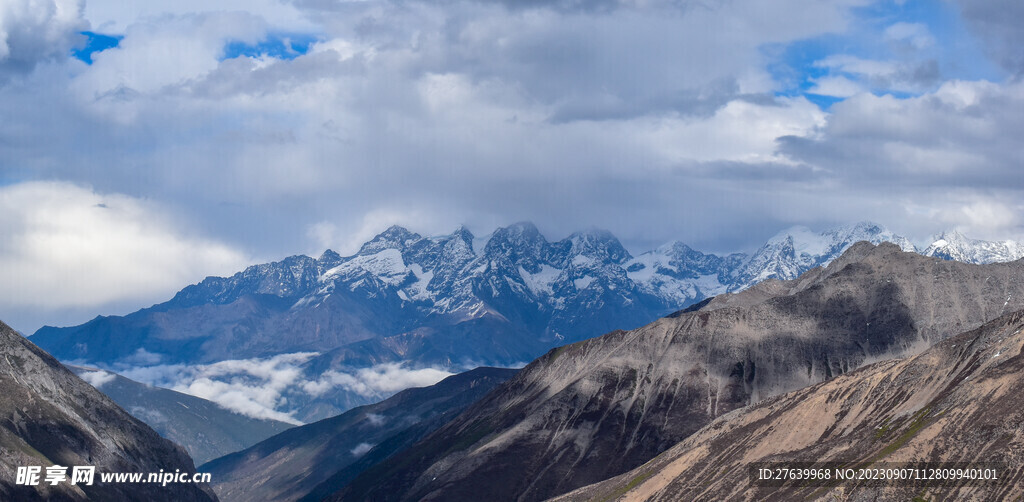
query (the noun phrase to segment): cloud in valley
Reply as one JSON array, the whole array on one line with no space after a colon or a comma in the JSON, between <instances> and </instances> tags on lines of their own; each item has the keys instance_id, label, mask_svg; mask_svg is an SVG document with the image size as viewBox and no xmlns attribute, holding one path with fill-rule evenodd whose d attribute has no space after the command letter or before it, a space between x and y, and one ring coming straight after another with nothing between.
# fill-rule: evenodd
<instances>
[{"instance_id":1,"label":"cloud in valley","mask_svg":"<svg viewBox=\"0 0 1024 502\"><path fill-rule=\"evenodd\" d=\"M98 389L102 388L103 385L112 381L116 378L115 374L100 370L101 371L87 371L79 374L78 376L94 387Z\"/></svg>"},{"instance_id":2,"label":"cloud in valley","mask_svg":"<svg viewBox=\"0 0 1024 502\"><path fill-rule=\"evenodd\" d=\"M170 365L124 366L116 368L117 372L128 378L152 385L167 388L212 401L224 408L253 418L278 420L294 424L301 423L294 417L296 404L289 397L301 396L315 398L331 390L349 391L364 397L382 399L407 388L432 385L453 374L442 369L428 368L411 369L396 363L386 363L347 372L329 370L319 375L309 375L302 365L318 354L308 352L284 354L271 357L221 361L213 364L195 365L174 364ZM370 414L367 418L374 425L383 424L384 417Z\"/></svg>"},{"instance_id":3,"label":"cloud in valley","mask_svg":"<svg viewBox=\"0 0 1024 502\"><path fill-rule=\"evenodd\" d=\"M369 368L363 368L350 372L344 372L329 370L322 374L318 380L303 384L303 390L314 396L318 396L333 388L341 388L366 397L371 397L389 394L411 387L424 387L434 384L454 374L444 370L432 368L408 369L399 363L382 363Z\"/></svg>"}]
</instances>

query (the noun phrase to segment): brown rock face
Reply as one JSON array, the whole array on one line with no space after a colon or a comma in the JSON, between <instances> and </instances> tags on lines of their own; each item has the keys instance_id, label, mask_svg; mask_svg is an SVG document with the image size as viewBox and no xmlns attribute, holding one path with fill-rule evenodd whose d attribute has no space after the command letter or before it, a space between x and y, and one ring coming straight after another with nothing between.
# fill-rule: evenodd
<instances>
[{"instance_id":1,"label":"brown rock face","mask_svg":"<svg viewBox=\"0 0 1024 502\"><path fill-rule=\"evenodd\" d=\"M621 474L646 462L727 412L838 376L870 363L921 352L939 340L978 326L1005 313L1024 308L1024 262L978 266L938 260L900 251L895 245L859 243L825 269L815 269L790 282L768 281L739 294L717 297L695 311L678 313L636 330L610 334L550 351L447 425L394 459L367 471L334 497L346 500L540 500Z\"/></svg>"},{"instance_id":2,"label":"brown rock face","mask_svg":"<svg viewBox=\"0 0 1024 502\"><path fill-rule=\"evenodd\" d=\"M6 325L0 322L0 500L21 501L43 500L150 501L211 501L216 499L208 485L172 483L167 485L138 483L102 484L99 473L112 472L143 473L160 472L195 472L194 464L182 448L160 437L151 429L121 409L112 401ZM41 466L45 476L45 468L56 464L62 466L96 466L93 486L63 482L53 486L42 482L37 486L16 485L16 474L18 466Z\"/></svg>"},{"instance_id":3,"label":"brown rock face","mask_svg":"<svg viewBox=\"0 0 1024 502\"><path fill-rule=\"evenodd\" d=\"M567 494L557 500L644 500L657 501L702 500L917 500L1019 500L1024 494L1024 409L1019 398L1024 392L1024 310L992 321L983 327L946 340L915 357L881 362L814 386L773 398L720 418L646 464L623 475ZM916 487L908 481L895 481L872 487L860 482L833 483L822 486L760 486L749 478L748 468L752 462L790 463L797 462L837 462L853 467L878 467L920 462L944 463L967 462L980 467L990 463L999 465L998 481L959 482L947 487Z\"/></svg>"}]
</instances>

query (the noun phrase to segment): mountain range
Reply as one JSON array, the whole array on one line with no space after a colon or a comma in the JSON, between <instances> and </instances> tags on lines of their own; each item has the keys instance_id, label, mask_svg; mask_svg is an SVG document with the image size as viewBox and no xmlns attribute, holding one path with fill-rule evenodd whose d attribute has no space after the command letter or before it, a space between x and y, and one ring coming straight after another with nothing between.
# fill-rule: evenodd
<instances>
[{"instance_id":1,"label":"mountain range","mask_svg":"<svg viewBox=\"0 0 1024 502\"><path fill-rule=\"evenodd\" d=\"M426 237L393 226L363 245L357 254L344 258L329 249L319 257L293 256L278 262L255 265L230 277L210 277L179 292L171 300L125 316L98 317L83 325L65 328L42 327L31 339L61 359L115 369L157 364L204 364L301 352L313 354L302 363L303 380L315 381L328 372L349 374L385 363L400 363L411 368L435 367L458 371L480 365L519 366L552 348L618 329L632 329L715 295L744 290L765 279L792 279L811 268L826 265L857 241L890 242L907 251L916 250L908 240L876 224L864 222L819 233L798 226L780 233L752 254L717 255L699 252L677 241L633 257L611 233L593 229L551 243L529 222L501 228L480 240L463 227L447 236ZM310 422L386 397L391 391L354 391L352 387L332 386L313 394L290 388L283 397L297 421ZM951 232L924 251L927 255L977 262L1012 258L1021 248L960 238Z\"/></svg>"},{"instance_id":2,"label":"mountain range","mask_svg":"<svg viewBox=\"0 0 1024 502\"><path fill-rule=\"evenodd\" d=\"M888 243L877 246L862 241L824 268L815 268L790 281L767 280L736 294L724 294L633 331L619 331L551 350L448 423L390 461L364 471L329 500L541 500L619 475L644 464L728 413L773 397L846 374L864 365L923 352L934 343L1024 308L1024 261L976 265L921 256ZM902 396L928 380L906 381L894 392ZM808 414L806 427L813 427L814 414Z\"/></svg>"}]
</instances>

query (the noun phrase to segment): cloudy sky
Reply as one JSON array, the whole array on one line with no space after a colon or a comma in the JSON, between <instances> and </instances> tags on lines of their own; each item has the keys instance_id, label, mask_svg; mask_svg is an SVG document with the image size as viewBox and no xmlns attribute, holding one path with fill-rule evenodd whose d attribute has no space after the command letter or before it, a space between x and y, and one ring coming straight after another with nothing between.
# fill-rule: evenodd
<instances>
[{"instance_id":1,"label":"cloudy sky","mask_svg":"<svg viewBox=\"0 0 1024 502\"><path fill-rule=\"evenodd\" d=\"M815 228L868 219L922 242L935 232L955 227L976 238L1004 239L1024 237L1024 210L1021 133L1024 129L1024 4L1016 0L913 1L821 0L146 0L0 0L0 318L29 333L42 324L78 323L99 314L122 313L162 300L206 275L227 275L248 264L331 247L345 254L392 223L426 234L449 233L463 223L478 235L520 220L532 220L552 240L589 226L610 229L635 253L676 238L706 251L746 251L790 224Z\"/></svg>"}]
</instances>

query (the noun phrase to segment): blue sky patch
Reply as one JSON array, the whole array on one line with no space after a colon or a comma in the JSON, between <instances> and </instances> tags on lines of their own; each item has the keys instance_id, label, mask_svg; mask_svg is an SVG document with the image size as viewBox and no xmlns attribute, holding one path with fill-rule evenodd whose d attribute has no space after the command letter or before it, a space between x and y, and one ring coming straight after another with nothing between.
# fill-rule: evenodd
<instances>
[{"instance_id":1,"label":"blue sky patch","mask_svg":"<svg viewBox=\"0 0 1024 502\"><path fill-rule=\"evenodd\" d=\"M92 64L93 60L92 58L93 54L111 48L117 47L124 36L116 36L106 35L88 31L85 31L80 33L85 36L87 41L83 47L72 50L72 56L88 64Z\"/></svg>"},{"instance_id":2,"label":"blue sky patch","mask_svg":"<svg viewBox=\"0 0 1024 502\"><path fill-rule=\"evenodd\" d=\"M239 41L231 41L225 45L222 60L231 59L243 56L256 58L264 56L269 56L274 58L290 60L307 53L310 47L316 40L314 36L298 34L272 34L255 44L250 44Z\"/></svg>"},{"instance_id":3,"label":"blue sky patch","mask_svg":"<svg viewBox=\"0 0 1024 502\"><path fill-rule=\"evenodd\" d=\"M954 6L919 0L909 0L905 2L878 2L852 10L855 16L847 33L826 35L783 45L769 45L762 48L768 62L767 69L779 86L775 94L782 96L804 96L824 109L845 98L814 93L821 80L842 81L878 95L887 94L902 98L912 97L932 90L943 82L951 79L999 81L1003 75L984 55L982 49L966 29ZM875 68L886 67L892 71L875 74L860 73L858 69L870 66L862 63L876 63ZM830 56L841 58L826 65L821 62Z\"/></svg>"}]
</instances>

